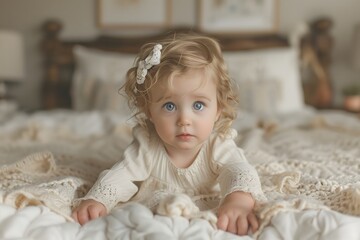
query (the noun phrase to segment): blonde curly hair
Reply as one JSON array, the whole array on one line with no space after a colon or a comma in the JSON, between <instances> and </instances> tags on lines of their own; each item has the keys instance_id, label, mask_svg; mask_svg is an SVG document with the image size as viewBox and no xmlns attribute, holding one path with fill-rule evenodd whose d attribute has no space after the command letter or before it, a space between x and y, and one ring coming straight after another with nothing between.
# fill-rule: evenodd
<instances>
[{"instance_id":1,"label":"blonde curly hair","mask_svg":"<svg viewBox=\"0 0 360 240\"><path fill-rule=\"evenodd\" d=\"M215 81L217 88L217 104L221 112L219 118L215 124L214 130L221 134L226 134L236 116L236 110L238 102L238 97L235 90L236 88L230 78L223 58L221 49L218 42L215 39L205 36L187 33L189 34L178 34L170 36L159 42L146 44L142 47L133 67L129 69L126 75L126 81L120 90L124 90L128 98L128 102L131 109L135 110L135 116L140 124L144 126L148 126L149 105L151 104L151 89L158 84L167 84L170 86L174 76L185 73L191 69L204 69ZM160 63L148 70L145 80L143 84L138 84L136 80L137 68L139 62L147 57L153 49L156 44L161 44L162 46Z\"/></svg>"}]
</instances>

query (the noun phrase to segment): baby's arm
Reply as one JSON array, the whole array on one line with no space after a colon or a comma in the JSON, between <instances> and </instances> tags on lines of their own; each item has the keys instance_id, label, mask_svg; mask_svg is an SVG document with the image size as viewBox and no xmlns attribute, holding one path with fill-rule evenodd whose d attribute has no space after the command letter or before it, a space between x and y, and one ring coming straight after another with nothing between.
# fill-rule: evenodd
<instances>
[{"instance_id":1,"label":"baby's arm","mask_svg":"<svg viewBox=\"0 0 360 240\"><path fill-rule=\"evenodd\" d=\"M120 202L122 203L127 202L138 190L138 186L133 182L139 182L143 181L149 177L152 167L152 163L147 156L149 152L148 135L147 131L140 127L134 127L133 130L134 137L133 141L125 150L121 160L116 163L111 169L102 172L93 186L85 196L74 200L75 206L80 200L80 204L72 211L72 217L82 225L91 220L105 215Z\"/></svg>"},{"instance_id":2,"label":"baby's arm","mask_svg":"<svg viewBox=\"0 0 360 240\"><path fill-rule=\"evenodd\" d=\"M82 225L89 221L106 215L107 213L106 207L101 203L92 199L82 200L78 207L75 208L72 213L72 217L74 220L78 222Z\"/></svg>"},{"instance_id":3,"label":"baby's arm","mask_svg":"<svg viewBox=\"0 0 360 240\"><path fill-rule=\"evenodd\" d=\"M248 234L249 227L254 233L258 228L258 221L253 211L254 206L255 202L251 195L251 194L239 191L236 191L226 196L218 210L218 219L217 226L219 229L240 235L244 235Z\"/></svg>"},{"instance_id":4,"label":"baby's arm","mask_svg":"<svg viewBox=\"0 0 360 240\"><path fill-rule=\"evenodd\" d=\"M220 196L225 196L218 210L218 220L217 224L218 228L230 232L241 235L247 234L250 228L254 233L258 228L258 221L253 211L255 200L260 202L267 199L262 191L260 179L256 170L253 166L249 164L243 150L237 146L233 139L236 137L236 131L232 129L228 138L216 138L213 147L213 157L214 159L212 168L218 175L217 180L220 186Z\"/></svg>"}]
</instances>

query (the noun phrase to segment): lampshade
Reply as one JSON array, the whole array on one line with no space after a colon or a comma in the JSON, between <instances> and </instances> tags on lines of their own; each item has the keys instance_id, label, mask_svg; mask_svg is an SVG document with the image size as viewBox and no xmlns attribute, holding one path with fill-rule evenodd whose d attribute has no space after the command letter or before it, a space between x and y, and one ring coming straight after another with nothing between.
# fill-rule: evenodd
<instances>
[{"instance_id":1,"label":"lampshade","mask_svg":"<svg viewBox=\"0 0 360 240\"><path fill-rule=\"evenodd\" d=\"M22 36L18 33L14 31L4 30L0 30L0 81L18 81L23 79L24 75L24 52L23 41Z\"/></svg>"}]
</instances>

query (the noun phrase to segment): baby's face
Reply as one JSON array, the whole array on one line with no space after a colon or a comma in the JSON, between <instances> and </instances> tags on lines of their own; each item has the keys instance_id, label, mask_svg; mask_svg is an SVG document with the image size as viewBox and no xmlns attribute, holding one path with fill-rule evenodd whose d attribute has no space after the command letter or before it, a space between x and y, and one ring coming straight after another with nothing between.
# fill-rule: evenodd
<instances>
[{"instance_id":1,"label":"baby's face","mask_svg":"<svg viewBox=\"0 0 360 240\"><path fill-rule=\"evenodd\" d=\"M173 85L169 88L166 84L154 87L151 91L151 96L153 103L150 104L150 119L153 123L158 134L164 143L166 149L169 154L175 151L180 151L189 150L197 152L200 148L202 144L211 134L215 123L219 116L220 112L217 103L217 91L215 82L212 79L208 79L202 70L191 69L183 75L175 76L172 82Z\"/></svg>"}]
</instances>

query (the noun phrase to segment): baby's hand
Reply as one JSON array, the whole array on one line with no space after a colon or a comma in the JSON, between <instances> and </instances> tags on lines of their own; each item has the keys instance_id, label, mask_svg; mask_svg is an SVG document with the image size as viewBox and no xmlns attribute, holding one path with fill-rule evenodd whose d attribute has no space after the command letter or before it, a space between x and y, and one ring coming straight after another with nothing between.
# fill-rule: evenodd
<instances>
[{"instance_id":1,"label":"baby's hand","mask_svg":"<svg viewBox=\"0 0 360 240\"><path fill-rule=\"evenodd\" d=\"M106 210L105 206L101 203L91 199L87 199L82 201L79 206L74 209L72 213L72 218L78 222L82 225L89 221L106 215Z\"/></svg>"},{"instance_id":2,"label":"baby's hand","mask_svg":"<svg viewBox=\"0 0 360 240\"><path fill-rule=\"evenodd\" d=\"M248 234L249 227L254 233L258 228L258 221L253 211L254 201L250 194L242 192L235 192L230 194L226 197L221 205L218 210L218 217L217 226L219 229L240 235L244 235Z\"/></svg>"}]
</instances>

